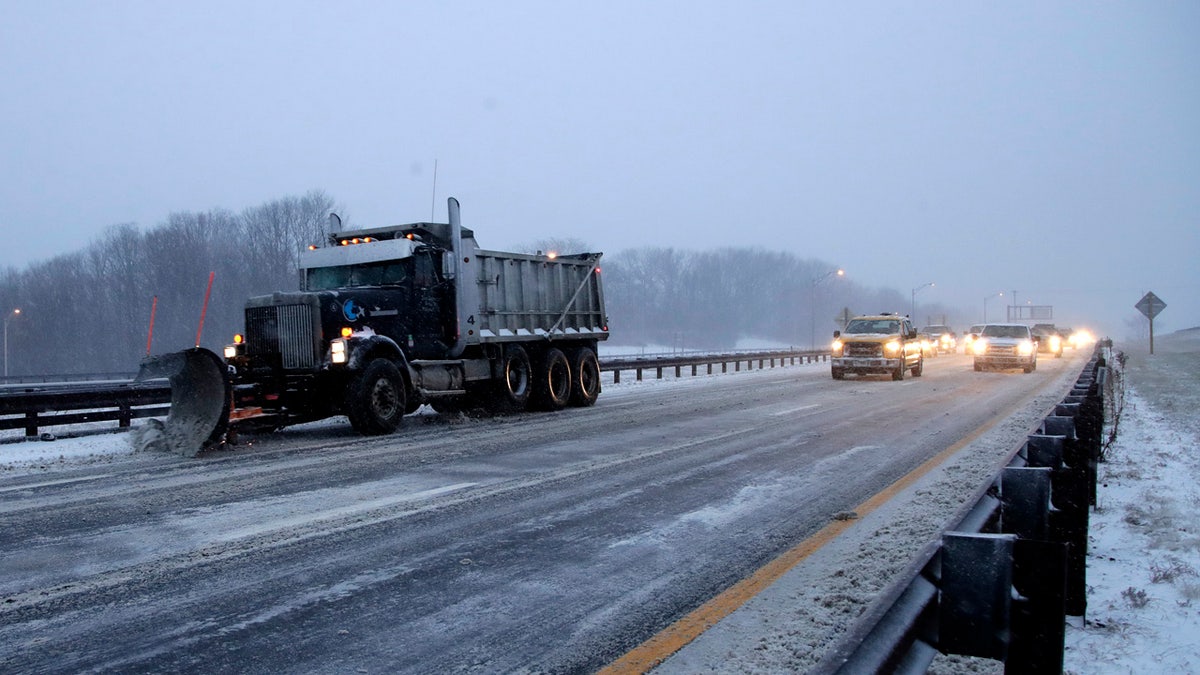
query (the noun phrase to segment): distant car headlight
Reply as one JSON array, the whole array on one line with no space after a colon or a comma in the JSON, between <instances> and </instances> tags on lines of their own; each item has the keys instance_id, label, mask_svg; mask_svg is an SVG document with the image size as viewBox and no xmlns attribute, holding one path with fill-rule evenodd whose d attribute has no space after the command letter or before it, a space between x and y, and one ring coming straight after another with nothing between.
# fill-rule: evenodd
<instances>
[{"instance_id":1,"label":"distant car headlight","mask_svg":"<svg viewBox=\"0 0 1200 675\"><path fill-rule=\"evenodd\" d=\"M1033 353L1034 347L1034 343L1029 340L1022 340L1018 345L1018 350L1019 354L1024 355L1029 355Z\"/></svg>"},{"instance_id":2,"label":"distant car headlight","mask_svg":"<svg viewBox=\"0 0 1200 675\"><path fill-rule=\"evenodd\" d=\"M942 343L948 345L951 341L951 337L948 335L943 335L940 339Z\"/></svg>"},{"instance_id":3,"label":"distant car headlight","mask_svg":"<svg viewBox=\"0 0 1200 675\"><path fill-rule=\"evenodd\" d=\"M972 351L977 355L982 355L986 353L987 349L987 341L981 338L978 338L973 341L972 346Z\"/></svg>"},{"instance_id":4,"label":"distant car headlight","mask_svg":"<svg viewBox=\"0 0 1200 675\"><path fill-rule=\"evenodd\" d=\"M885 344L885 348L888 353L893 354L899 352L900 348L900 343L897 341L890 341Z\"/></svg>"},{"instance_id":5,"label":"distant car headlight","mask_svg":"<svg viewBox=\"0 0 1200 675\"><path fill-rule=\"evenodd\" d=\"M1051 336L1050 341L1051 351L1057 351L1061 348L1062 340L1060 336L1054 335L1056 336Z\"/></svg>"}]
</instances>

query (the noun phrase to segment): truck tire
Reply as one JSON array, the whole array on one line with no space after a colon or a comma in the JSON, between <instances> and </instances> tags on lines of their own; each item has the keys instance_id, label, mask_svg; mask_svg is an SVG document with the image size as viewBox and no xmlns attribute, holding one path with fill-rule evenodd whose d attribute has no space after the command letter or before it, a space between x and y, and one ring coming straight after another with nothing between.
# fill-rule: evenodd
<instances>
[{"instance_id":1,"label":"truck tire","mask_svg":"<svg viewBox=\"0 0 1200 675\"><path fill-rule=\"evenodd\" d=\"M497 379L495 383L495 393L490 403L492 408L499 412L518 412L526 408L530 397L532 380L530 359L524 348L516 344L511 344L504 347Z\"/></svg>"},{"instance_id":2,"label":"truck tire","mask_svg":"<svg viewBox=\"0 0 1200 675\"><path fill-rule=\"evenodd\" d=\"M404 379L396 365L386 358L378 358L369 362L366 368L347 385L345 401L345 413L354 429L363 435L381 435L393 432L401 425L405 413L407 397Z\"/></svg>"},{"instance_id":3,"label":"truck tire","mask_svg":"<svg viewBox=\"0 0 1200 675\"><path fill-rule=\"evenodd\" d=\"M895 381L901 381L905 379L905 375L907 368L905 363L903 357L901 357L901 362L899 366L892 374L892 379Z\"/></svg>"},{"instance_id":4,"label":"truck tire","mask_svg":"<svg viewBox=\"0 0 1200 675\"><path fill-rule=\"evenodd\" d=\"M845 376L844 370L839 368L832 368L831 371L832 379L837 380L843 380Z\"/></svg>"},{"instance_id":5,"label":"truck tire","mask_svg":"<svg viewBox=\"0 0 1200 675\"><path fill-rule=\"evenodd\" d=\"M565 354L557 348L548 348L542 355L534 371L534 386L531 393L531 405L539 410L555 411L563 409L569 402L572 383L571 367Z\"/></svg>"},{"instance_id":6,"label":"truck tire","mask_svg":"<svg viewBox=\"0 0 1200 675\"><path fill-rule=\"evenodd\" d=\"M596 353L592 348L584 346L573 351L571 357L571 380L570 405L578 407L586 407L594 405L601 391L600 367Z\"/></svg>"},{"instance_id":7,"label":"truck tire","mask_svg":"<svg viewBox=\"0 0 1200 675\"><path fill-rule=\"evenodd\" d=\"M921 377L923 373L923 366L924 358L919 358L917 365L912 368L911 373L914 377Z\"/></svg>"}]
</instances>

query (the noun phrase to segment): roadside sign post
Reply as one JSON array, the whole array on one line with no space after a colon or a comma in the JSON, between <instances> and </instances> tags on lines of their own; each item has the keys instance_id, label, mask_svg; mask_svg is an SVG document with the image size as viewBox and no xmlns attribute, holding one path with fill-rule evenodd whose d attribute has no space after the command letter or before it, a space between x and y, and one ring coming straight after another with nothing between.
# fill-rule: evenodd
<instances>
[{"instance_id":1,"label":"roadside sign post","mask_svg":"<svg viewBox=\"0 0 1200 675\"><path fill-rule=\"evenodd\" d=\"M1148 292L1134 305L1149 320L1150 354L1154 355L1154 318L1166 307L1166 303L1155 295L1153 292Z\"/></svg>"}]
</instances>

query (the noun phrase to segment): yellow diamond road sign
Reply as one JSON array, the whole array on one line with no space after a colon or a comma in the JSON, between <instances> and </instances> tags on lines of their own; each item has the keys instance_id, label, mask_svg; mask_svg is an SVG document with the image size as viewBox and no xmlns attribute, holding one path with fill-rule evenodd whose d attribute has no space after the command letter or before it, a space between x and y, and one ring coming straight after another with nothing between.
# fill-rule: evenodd
<instances>
[{"instance_id":1,"label":"yellow diamond road sign","mask_svg":"<svg viewBox=\"0 0 1200 675\"><path fill-rule=\"evenodd\" d=\"M1166 307L1166 303L1159 298L1152 292L1147 292L1135 306L1139 311L1149 319L1153 319Z\"/></svg>"}]
</instances>

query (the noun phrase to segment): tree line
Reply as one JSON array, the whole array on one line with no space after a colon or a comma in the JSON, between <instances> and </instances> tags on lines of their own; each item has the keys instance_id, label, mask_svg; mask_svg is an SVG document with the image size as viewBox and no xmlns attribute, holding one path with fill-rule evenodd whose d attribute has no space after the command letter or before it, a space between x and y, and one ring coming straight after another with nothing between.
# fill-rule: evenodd
<instances>
[{"instance_id":1,"label":"tree line","mask_svg":"<svg viewBox=\"0 0 1200 675\"><path fill-rule=\"evenodd\" d=\"M242 326L242 308L246 296L296 288L298 255L304 246L322 241L334 200L319 190L301 196L281 198L235 213L225 209L172 213L164 222L143 232L133 224L113 225L80 251L61 255L19 271L11 268L0 272L0 311L7 312L8 368L10 375L66 374L135 371L147 347L152 309L154 314L152 351L159 353L194 347L210 272L214 277L200 344L218 352Z\"/></svg>"},{"instance_id":2,"label":"tree line","mask_svg":"<svg viewBox=\"0 0 1200 675\"><path fill-rule=\"evenodd\" d=\"M243 308L246 297L297 288L299 251L324 240L335 201L320 190L283 198L235 213L224 209L174 213L146 232L131 224L114 225L80 251L0 273L0 308L8 319L8 368L11 375L68 374L134 371L146 349L153 303L154 307L153 353L161 353L194 347L210 271L216 273L199 344L218 352L243 325ZM613 343L691 349L731 349L744 337L803 348L827 345L838 312L904 311L908 300L894 289L869 289L844 278L828 276L833 267L819 260L758 248L728 248L700 251L642 247L604 256L602 272ZM523 248L575 253L588 247L582 241L559 238Z\"/></svg>"}]
</instances>

